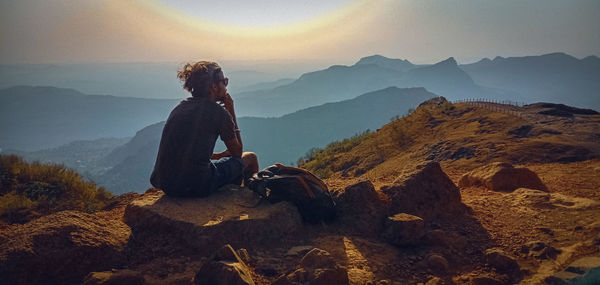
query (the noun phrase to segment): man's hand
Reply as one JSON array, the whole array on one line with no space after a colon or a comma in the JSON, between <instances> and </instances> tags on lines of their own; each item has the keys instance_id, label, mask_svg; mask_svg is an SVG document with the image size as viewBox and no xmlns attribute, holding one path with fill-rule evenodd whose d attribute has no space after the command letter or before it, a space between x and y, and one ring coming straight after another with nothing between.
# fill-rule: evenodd
<instances>
[{"instance_id":1,"label":"man's hand","mask_svg":"<svg viewBox=\"0 0 600 285\"><path fill-rule=\"evenodd\" d=\"M213 153L211 157L212 160L216 160L220 159L224 157L228 157L231 156L231 155L229 151L230 150L226 150L220 153Z\"/></svg>"},{"instance_id":2,"label":"man's hand","mask_svg":"<svg viewBox=\"0 0 600 285\"><path fill-rule=\"evenodd\" d=\"M226 93L225 98L224 96L223 102L224 108L230 112L231 114L235 113L233 112L234 108L234 103L232 98L229 93Z\"/></svg>"}]
</instances>

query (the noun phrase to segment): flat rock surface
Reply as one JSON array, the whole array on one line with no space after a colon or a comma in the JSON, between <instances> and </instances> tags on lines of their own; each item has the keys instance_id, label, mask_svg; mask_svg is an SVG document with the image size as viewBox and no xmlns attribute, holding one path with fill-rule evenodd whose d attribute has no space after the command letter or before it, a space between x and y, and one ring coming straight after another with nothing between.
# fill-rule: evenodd
<instances>
[{"instance_id":1,"label":"flat rock surface","mask_svg":"<svg viewBox=\"0 0 600 285\"><path fill-rule=\"evenodd\" d=\"M261 201L259 197L248 189L230 187L221 189L209 197L203 198L175 198L167 196L161 191L151 191L141 196L129 204L125 211L124 219L134 233L159 231L176 235L195 248L211 251L214 247L229 243L235 246L255 242L265 242L271 239L279 239L294 236L302 226L301 218L295 206L285 202L271 204L266 201Z\"/></svg>"}]
</instances>

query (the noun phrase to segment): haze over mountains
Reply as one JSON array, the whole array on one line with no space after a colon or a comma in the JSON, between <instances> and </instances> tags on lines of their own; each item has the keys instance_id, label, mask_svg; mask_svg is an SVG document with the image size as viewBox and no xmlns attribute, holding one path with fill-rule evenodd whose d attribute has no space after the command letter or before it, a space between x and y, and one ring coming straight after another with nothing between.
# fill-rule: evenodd
<instances>
[{"instance_id":1,"label":"haze over mountains","mask_svg":"<svg viewBox=\"0 0 600 285\"><path fill-rule=\"evenodd\" d=\"M518 100L523 102L548 101L599 110L600 58L592 56L580 60L561 53L539 56L485 59L476 63L460 65L452 58L430 65L416 65L406 60L388 58L378 55L364 57L351 66L335 65L323 70L306 73L296 79L269 80L245 86L247 92L233 93L246 149L259 152L262 164L274 162L291 163L311 148L323 146L332 141L354 135L368 129L376 129L394 116L402 115L422 101L440 94L451 100L470 98L483 98L499 100ZM71 89L20 86L0 90L0 148L27 151L46 149L64 145L60 148L29 153L18 152L30 160L37 159L54 162L84 161L87 166L77 169L104 181L117 180L109 183L117 185L122 178L146 175L154 162L162 123L180 99L165 100L120 97L101 95L87 95ZM68 154L71 147L81 150L89 147L91 159L76 159L72 156L56 161L58 153ZM100 147L93 148L90 139L134 137L131 141L107 157L107 152L123 144L124 140L103 140ZM117 81L111 81L96 72L97 77L89 79L95 87L103 87L98 82L105 80L107 90L121 86ZM253 71L236 71L228 74L233 83L240 76L263 78L265 74L250 75ZM154 65L145 75L155 72L155 77L174 76L173 69L164 74L157 71ZM396 87L426 87L419 89L402 90ZM6 84L14 76L1 79L0 83ZM120 184L119 190L133 186ZM81 73L73 78L84 78ZM73 141L83 141L66 146ZM130 82L142 80L142 76ZM112 78L121 78L117 73ZM98 173L106 174L103 179ZM181 90L179 84L174 89Z\"/></svg>"},{"instance_id":2,"label":"haze over mountains","mask_svg":"<svg viewBox=\"0 0 600 285\"><path fill-rule=\"evenodd\" d=\"M0 149L36 150L54 147L78 140L87 140L114 137L130 137L138 130L148 125L165 119L179 100L149 99L110 96L106 95L85 95L75 90L50 87L37 87L19 86L0 90L0 133L4 134L0 138Z\"/></svg>"}]
</instances>

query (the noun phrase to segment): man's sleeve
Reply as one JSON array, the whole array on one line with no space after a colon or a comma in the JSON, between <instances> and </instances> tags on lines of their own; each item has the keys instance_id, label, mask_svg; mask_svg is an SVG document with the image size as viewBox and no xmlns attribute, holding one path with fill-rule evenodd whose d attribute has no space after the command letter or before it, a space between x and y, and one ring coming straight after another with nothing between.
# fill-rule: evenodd
<instances>
[{"instance_id":1,"label":"man's sleeve","mask_svg":"<svg viewBox=\"0 0 600 285\"><path fill-rule=\"evenodd\" d=\"M233 120L231 116L227 111L223 109L221 122L219 128L219 134L221 138L222 141L228 141L234 138L235 138L235 134L234 129L235 128Z\"/></svg>"}]
</instances>

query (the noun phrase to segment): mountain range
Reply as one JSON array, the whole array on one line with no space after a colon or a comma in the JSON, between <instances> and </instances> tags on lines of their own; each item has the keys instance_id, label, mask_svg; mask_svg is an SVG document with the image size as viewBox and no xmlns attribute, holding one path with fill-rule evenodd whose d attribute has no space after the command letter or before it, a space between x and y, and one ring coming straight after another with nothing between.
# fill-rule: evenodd
<instances>
[{"instance_id":1,"label":"mountain range","mask_svg":"<svg viewBox=\"0 0 600 285\"><path fill-rule=\"evenodd\" d=\"M540 101L566 104L570 106L589 108L600 110L600 58L593 56L589 56L582 59L578 59L564 53L553 53L540 56L511 57L507 58L497 57L492 60L486 58L478 62L459 66L478 84L489 87L501 89L517 93L528 102Z\"/></svg>"},{"instance_id":2,"label":"mountain range","mask_svg":"<svg viewBox=\"0 0 600 285\"><path fill-rule=\"evenodd\" d=\"M391 59L380 56L370 56L362 59L352 66L335 65L323 70L307 73L291 83L271 89L243 92L235 96L239 105L237 112L241 116L280 116L299 109L326 103L350 99L362 94L392 86L403 88L418 87L423 87L439 95L454 99L478 97L508 97L512 95L508 92L504 93L490 90L477 85L457 64L453 57L433 65L421 66L414 65L407 60Z\"/></svg>"},{"instance_id":3,"label":"mountain range","mask_svg":"<svg viewBox=\"0 0 600 285\"><path fill-rule=\"evenodd\" d=\"M491 100L510 100L523 102L546 101L600 110L600 98L596 92L600 87L600 59L592 55L581 60L562 53L537 56L485 59L473 64L458 65L453 58L431 65L416 65L406 60L388 58L380 55L364 57L351 66L335 65L323 70L306 73L296 79L284 79L245 86L249 92L231 93L236 101L237 116L277 117L313 106L350 99L365 93L390 87L423 87L432 92L452 100L470 98L485 98ZM0 90L0 132L7 135L0 137L0 148L32 151L59 146L77 140L92 140L107 137L130 137L145 126L164 120L173 106L181 99L162 100L156 99L127 98L102 95L87 95L71 89L19 86ZM16 73L37 74L33 71L19 67L9 72L10 66L0 66L3 73L14 75L2 79L5 86L11 77L19 82ZM232 83L250 77L251 71L235 71L229 74ZM118 64L114 78L127 73ZM149 67L147 72L160 74L158 65ZM106 90L120 85L112 81L106 81ZM56 67L47 66L48 71L51 75ZM102 74L110 73L104 65ZM180 92L182 98L186 95Z\"/></svg>"}]
</instances>

